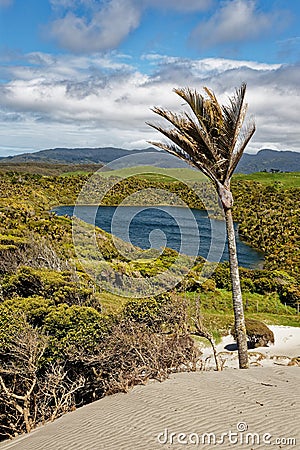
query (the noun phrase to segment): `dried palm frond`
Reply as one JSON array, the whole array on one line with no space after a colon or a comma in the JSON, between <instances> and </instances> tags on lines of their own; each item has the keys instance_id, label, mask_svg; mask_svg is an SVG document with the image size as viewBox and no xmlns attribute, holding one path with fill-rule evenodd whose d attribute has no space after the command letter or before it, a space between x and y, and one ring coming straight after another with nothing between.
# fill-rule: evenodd
<instances>
[{"instance_id":1,"label":"dried palm frond","mask_svg":"<svg viewBox=\"0 0 300 450\"><path fill-rule=\"evenodd\" d=\"M205 87L206 97L189 88L175 89L174 92L184 99L191 109L193 114L191 115L186 112L176 114L163 108L155 107L152 111L167 120L173 127L165 129L159 125L147 123L151 126L169 138L175 145L156 142L149 142L177 156L203 172L218 186L223 185L229 186L231 177L241 157L244 150L255 130L255 126L252 122L242 130L247 109L245 102L246 85L244 82L230 99L228 105L220 105L214 93Z\"/></svg>"}]
</instances>

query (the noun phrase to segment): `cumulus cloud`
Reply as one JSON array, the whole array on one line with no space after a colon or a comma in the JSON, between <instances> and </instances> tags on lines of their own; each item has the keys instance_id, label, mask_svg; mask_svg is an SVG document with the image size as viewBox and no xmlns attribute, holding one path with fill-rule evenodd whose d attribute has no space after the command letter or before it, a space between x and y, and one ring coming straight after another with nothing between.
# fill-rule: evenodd
<instances>
[{"instance_id":1,"label":"cumulus cloud","mask_svg":"<svg viewBox=\"0 0 300 450\"><path fill-rule=\"evenodd\" d=\"M258 63L254 61L239 61L213 58L194 60L167 57L162 55L145 55L153 64L152 74L146 75L138 71L119 55L115 54L108 55L78 56L71 55L53 56L41 53L34 53L24 56L24 65L8 64L6 70L11 72L6 74L11 81L1 84L0 132L2 149L20 146L20 151L24 148L38 149L59 146L77 147L82 146L118 146L131 148L148 146L147 141L159 138L154 130L145 125L146 121L157 121L150 109L155 105L180 111L183 107L182 102L173 92L174 87L189 85L201 90L203 86L209 86L224 101L242 81L246 81L248 85L247 97L250 115L254 115L258 127L248 151L256 151L264 147L279 149L300 150L299 112L299 65L273 65ZM6 132L9 123L10 134Z\"/></svg>"},{"instance_id":2,"label":"cumulus cloud","mask_svg":"<svg viewBox=\"0 0 300 450\"><path fill-rule=\"evenodd\" d=\"M150 9L155 9L165 12L179 12L183 14L200 13L206 11L211 12L211 16L207 20L203 20L192 32L190 38L190 43L199 48L204 49L216 46L233 43L237 45L242 42L252 40L270 33L276 34L289 23L288 12L276 10L265 12L259 9L257 0L226 0L219 2L212 0L86 0L50 0L55 18L48 26L48 33L58 44L62 48L77 53L86 53L116 49L129 34L138 28L146 11ZM12 0L0 0L0 2L8 2Z\"/></svg>"},{"instance_id":3,"label":"cumulus cloud","mask_svg":"<svg viewBox=\"0 0 300 450\"><path fill-rule=\"evenodd\" d=\"M273 29L277 30L283 27L287 22L287 16L285 12L281 11L277 11L265 13L258 10L256 0L229 0L222 2L221 8L216 10L216 12L206 21L201 22L192 33L191 38L192 42L200 48L208 48L213 46L236 42L238 43L243 41L255 39L269 32Z\"/></svg>"},{"instance_id":4,"label":"cumulus cloud","mask_svg":"<svg viewBox=\"0 0 300 450\"><path fill-rule=\"evenodd\" d=\"M150 82L162 82L164 79L174 83L180 83L186 85L198 83L209 82L214 78L221 80L220 75L229 74L233 71L235 73L239 72L240 73L245 69L250 69L258 72L275 70L282 66L279 64L269 64L252 61L227 59L221 58L206 58L198 60L193 60L176 57L172 57L155 54L144 55L143 59L148 59L155 69Z\"/></svg>"},{"instance_id":5,"label":"cumulus cloud","mask_svg":"<svg viewBox=\"0 0 300 450\"><path fill-rule=\"evenodd\" d=\"M50 25L50 36L55 39L62 48L79 53L110 50L115 48L134 30L139 26L143 14L147 8L154 8L164 10L170 10L185 13L189 13L206 10L212 4L213 0L178 0L175 2L171 0L69 0L51 0L51 4L57 17Z\"/></svg>"},{"instance_id":6,"label":"cumulus cloud","mask_svg":"<svg viewBox=\"0 0 300 450\"><path fill-rule=\"evenodd\" d=\"M82 0L78 3L84 3L86 7L90 7L90 16L78 14L69 9L64 17L59 18L52 22L50 33L58 42L61 47L76 52L93 52L107 50L116 48L127 35L139 25L141 12L131 0L111 0L108 2L95 4ZM66 6L70 5L68 1L64 5Z\"/></svg>"}]
</instances>

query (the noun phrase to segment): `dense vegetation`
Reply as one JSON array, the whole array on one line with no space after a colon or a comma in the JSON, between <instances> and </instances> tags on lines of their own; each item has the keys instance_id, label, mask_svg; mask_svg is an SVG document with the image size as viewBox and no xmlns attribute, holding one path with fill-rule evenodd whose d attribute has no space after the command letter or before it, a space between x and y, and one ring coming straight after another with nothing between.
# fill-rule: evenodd
<instances>
[{"instance_id":1,"label":"dense vegetation","mask_svg":"<svg viewBox=\"0 0 300 450\"><path fill-rule=\"evenodd\" d=\"M300 203L299 188L295 187L290 187L283 190L283 185L279 182L269 185L265 185L255 182L246 182L238 181L234 186L234 193L236 201L236 206L234 212L235 219L239 222L239 232L241 237L252 246L265 252L266 263L264 268L271 269L282 269L299 278L300 257L299 246L299 221Z\"/></svg>"},{"instance_id":2,"label":"dense vegetation","mask_svg":"<svg viewBox=\"0 0 300 450\"><path fill-rule=\"evenodd\" d=\"M203 327L216 338L228 332L232 325L229 267L227 263L218 265L212 277L203 282L202 275L203 260L199 259L174 292L142 300L127 299L105 292L89 278L76 260L72 240L71 220L49 212L54 205L73 204L88 177L87 173L68 176L46 176L13 172L0 175L0 287L0 433L3 438L34 428L38 423L53 419L73 408L119 390L126 391L130 385L146 381L149 377L164 378L170 371L196 368L200 356L192 336L195 317L200 314ZM299 190L279 183L265 184L238 178L233 184L236 203L234 214L240 225L240 234L245 241L265 252L265 268L258 270L240 269L247 318L263 320L270 323L299 325L299 317L295 311L300 299L299 281ZM169 189L192 207L202 207L196 191L203 192L214 202L213 192L208 184L190 185L168 178L144 176L116 183L116 178L104 178L99 181L99 193L105 187L114 185L111 192L103 199L104 204L116 204L133 192L151 187ZM97 229L97 240L108 266L122 268L122 277L150 277L172 263L175 252L166 250L157 260L155 265L128 260L117 251L110 235ZM163 197L146 200L163 202ZM138 201L146 201L143 193Z\"/></svg>"}]
</instances>

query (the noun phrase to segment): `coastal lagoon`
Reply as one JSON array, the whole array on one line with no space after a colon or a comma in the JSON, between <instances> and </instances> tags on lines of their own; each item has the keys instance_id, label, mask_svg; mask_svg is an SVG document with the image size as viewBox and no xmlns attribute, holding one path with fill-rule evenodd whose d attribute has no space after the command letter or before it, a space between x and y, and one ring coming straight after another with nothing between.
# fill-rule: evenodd
<instances>
[{"instance_id":1,"label":"coastal lagoon","mask_svg":"<svg viewBox=\"0 0 300 450\"><path fill-rule=\"evenodd\" d=\"M89 205L77 206L59 206L52 210L58 215L65 215L73 217L75 208L75 216L88 223L94 224L100 228L130 243L143 249L155 248L160 249L167 247L191 256L199 255L213 262L228 261L228 255L225 222L208 217L207 211L202 210L168 206L147 207L131 206L103 206L97 207ZM263 254L257 251L241 241L238 234L238 225L235 224L238 257L240 266L248 268L255 268L262 267L263 261Z\"/></svg>"}]
</instances>

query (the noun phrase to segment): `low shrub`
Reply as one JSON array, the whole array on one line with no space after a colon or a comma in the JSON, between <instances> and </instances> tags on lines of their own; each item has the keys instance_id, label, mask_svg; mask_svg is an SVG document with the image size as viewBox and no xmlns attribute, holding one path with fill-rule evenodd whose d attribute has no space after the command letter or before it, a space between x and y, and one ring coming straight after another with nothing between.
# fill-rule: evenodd
<instances>
[{"instance_id":1,"label":"low shrub","mask_svg":"<svg viewBox=\"0 0 300 450\"><path fill-rule=\"evenodd\" d=\"M216 287L222 289L231 290L231 279L230 274L229 263L220 263L216 268L212 276L215 281L216 285Z\"/></svg>"},{"instance_id":2,"label":"low shrub","mask_svg":"<svg viewBox=\"0 0 300 450\"><path fill-rule=\"evenodd\" d=\"M272 331L262 322L258 320L252 319L245 319L246 330L248 341L248 346L250 349L267 346L270 344L274 344L274 335ZM234 327L231 329L231 333L236 340L236 335Z\"/></svg>"},{"instance_id":3,"label":"low shrub","mask_svg":"<svg viewBox=\"0 0 300 450\"><path fill-rule=\"evenodd\" d=\"M0 390L0 440L24 432L29 432L39 424L56 418L68 411L114 392L127 391L131 386L146 382L150 377L162 380L167 377L169 373L181 370L195 370L200 353L193 340L185 328L179 326L184 317L179 299L170 301L169 296L162 296L155 300L129 302L122 313L112 317L103 316L93 308L75 305L69 306L65 304L55 305L50 301L36 297L5 300L0 306L0 372L2 385L5 389ZM165 320L170 320L168 333L163 330Z\"/></svg>"},{"instance_id":4,"label":"low shrub","mask_svg":"<svg viewBox=\"0 0 300 450\"><path fill-rule=\"evenodd\" d=\"M85 278L74 274L68 271L58 271L50 269L40 269L24 266L19 268L15 274L4 276L2 283L3 298L42 296L46 298L50 298L54 300L56 304L65 303L69 305L76 304L82 305L88 302L90 303L94 293L93 289L89 285Z\"/></svg>"}]
</instances>

